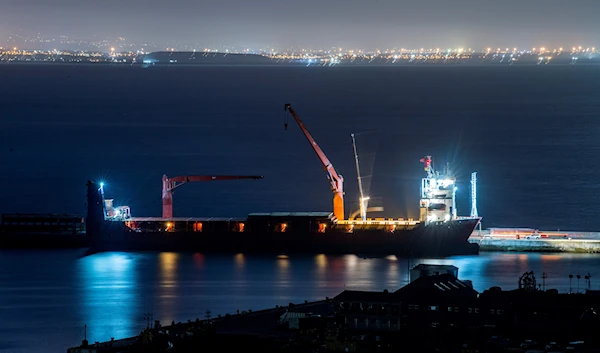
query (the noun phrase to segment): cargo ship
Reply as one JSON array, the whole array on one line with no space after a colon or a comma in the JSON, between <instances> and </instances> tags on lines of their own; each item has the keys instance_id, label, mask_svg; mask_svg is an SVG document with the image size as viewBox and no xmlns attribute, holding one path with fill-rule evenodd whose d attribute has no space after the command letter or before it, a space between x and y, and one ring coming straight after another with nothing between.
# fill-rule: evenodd
<instances>
[{"instance_id":1,"label":"cargo ship","mask_svg":"<svg viewBox=\"0 0 600 353\"><path fill-rule=\"evenodd\" d=\"M186 176L171 178L163 175L163 217L131 217L129 207L115 208L110 200L105 200L103 185L97 182L88 181L88 206L87 231L94 251L179 251L241 253L299 254L353 254L371 256L445 256L478 253L478 245L469 243L468 239L481 220L478 216L457 217L455 198L456 192L456 179L446 172L442 174L434 170L431 155L421 159L426 174L421 183L420 214L419 219L389 218L367 218L366 198L363 194L359 175L360 199L360 216L345 217L343 180L290 105L286 104L285 109L292 115L319 159L326 172L333 195L333 212L292 212L252 213L242 218L173 218L172 190L186 182L225 179L258 179L258 176Z\"/></svg>"},{"instance_id":2,"label":"cargo ship","mask_svg":"<svg viewBox=\"0 0 600 353\"><path fill-rule=\"evenodd\" d=\"M454 179L430 176L422 179L422 194L419 220L395 218L338 219L333 212L294 212L252 213L243 218L188 218L166 217L138 217L120 218L124 211L111 206L112 200L105 200L103 189L98 183L88 182L88 208L87 229L94 251L187 251L217 253L312 254L354 254L368 256L381 256L394 255L399 256L442 257L455 255L478 254L478 245L466 241L480 222L480 217L458 217L453 211L455 202Z\"/></svg>"},{"instance_id":3,"label":"cargo ship","mask_svg":"<svg viewBox=\"0 0 600 353\"><path fill-rule=\"evenodd\" d=\"M426 175L421 181L420 210L419 219L382 217L378 218L367 218L367 211L382 211L367 207L368 198L363 195L356 147L353 139L360 193L360 210L346 217L344 207L344 179L336 170L290 105L286 103L285 108L295 120L326 171L333 197L333 210L322 212L291 212L253 213L241 218L182 218L173 216L173 191L185 183L218 180L262 179L262 176L182 176L162 178L162 217L132 217L129 206L113 206L113 199L106 199L102 181L87 181L87 214L85 219L76 215L5 215L0 226L0 248L15 247L27 248L32 247L49 248L88 247L91 252L114 251L189 251L206 253L285 254L354 254L362 256L443 257L454 255L478 254L479 244L468 243L468 239L482 219L475 214L468 217L457 216L455 199L456 191L456 180L447 170L442 173L434 170L431 155L421 159Z\"/></svg>"}]
</instances>

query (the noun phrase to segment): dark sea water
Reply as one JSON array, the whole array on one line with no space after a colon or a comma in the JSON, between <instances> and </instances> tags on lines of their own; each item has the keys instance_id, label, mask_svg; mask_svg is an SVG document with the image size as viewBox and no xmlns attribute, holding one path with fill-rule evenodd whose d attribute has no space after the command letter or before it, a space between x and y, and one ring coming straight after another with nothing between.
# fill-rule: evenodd
<instances>
[{"instance_id":1,"label":"dark sea water","mask_svg":"<svg viewBox=\"0 0 600 353\"><path fill-rule=\"evenodd\" d=\"M142 68L125 66L0 65L0 212L85 212L85 181L104 179L106 196L131 207L134 216L161 216L161 175L226 174L258 174L266 177L258 181L225 181L185 185L175 193L175 216L244 216L249 212L331 210L331 192L318 160L293 120L285 132L284 103L291 103L340 173L346 177L346 212L357 208L357 187L350 133L357 134L358 148L370 206L385 206L384 216L417 217L420 180L424 173L418 159L429 153L438 167L449 162L459 178L458 207L461 216L469 213L469 173L478 171L479 214L484 217L484 227L534 227L549 230L599 230L600 176L600 66L467 67L182 67ZM110 253L81 257L83 251L0 251L0 352L62 352L81 341L83 324L87 324L90 342L134 335L144 326L143 313L153 310L154 318L168 323L201 317L208 308L216 315L334 296L344 289L395 290L407 281L408 260L323 256L284 259L259 257L137 253ZM600 270L598 255L485 254L432 261L456 264L461 278L471 280L478 291L494 285L515 289L520 274L529 270L548 273L547 285L568 291L568 274L592 274L592 288Z\"/></svg>"},{"instance_id":2,"label":"dark sea water","mask_svg":"<svg viewBox=\"0 0 600 353\"><path fill-rule=\"evenodd\" d=\"M419 159L429 153L440 168L448 162L459 177L458 214L469 215L469 173L478 171L478 208L486 226L512 226L570 230L600 230L598 207L600 200L600 138L600 66L462 67L458 66L362 67L152 67L145 70L137 66L15 65L0 65L0 212L84 212L85 182L89 179L105 179L106 196L131 207L133 216L161 216L161 175L220 174L264 174L264 180L209 182L181 187L175 195L174 216L244 216L251 212L296 211L323 211L332 210L330 186L316 156L293 120L284 131L284 103L291 103L337 169L346 179L346 210L358 209L358 193L350 133L356 133L362 170L371 206L385 206L384 216L417 217L420 180L424 175Z\"/></svg>"},{"instance_id":3,"label":"dark sea water","mask_svg":"<svg viewBox=\"0 0 600 353\"><path fill-rule=\"evenodd\" d=\"M334 297L345 289L358 290L396 290L408 282L408 267L420 263L434 263L453 264L459 268L459 278L472 281L475 289L481 291L495 285L508 289L517 288L519 276L530 269L536 272L539 284L543 272L547 273L546 288L556 288L564 292L569 292L569 274L581 274L580 291L587 286L582 276L590 273L592 277L591 288L599 289L600 269L597 255L573 254L541 254L483 253L478 256L458 257L441 260L381 258L377 259L362 259L353 255L339 256L289 257L216 256L197 254L158 253L105 253L81 257L82 251L0 251L0 353L66 352L66 348L80 344L83 334L83 326L87 325L88 340L92 342L137 335L145 327L144 314L152 311L153 318L165 324L203 317L206 310L211 310L213 316L251 309L255 310L287 304ZM577 280L572 280L573 291L577 290Z\"/></svg>"}]
</instances>

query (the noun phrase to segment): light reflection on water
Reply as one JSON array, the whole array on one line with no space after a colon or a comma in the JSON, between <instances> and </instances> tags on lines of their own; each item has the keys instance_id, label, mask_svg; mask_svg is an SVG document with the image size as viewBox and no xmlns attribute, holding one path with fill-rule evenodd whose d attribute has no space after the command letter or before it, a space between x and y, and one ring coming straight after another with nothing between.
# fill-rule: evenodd
<instances>
[{"instance_id":1,"label":"light reflection on water","mask_svg":"<svg viewBox=\"0 0 600 353\"><path fill-rule=\"evenodd\" d=\"M291 292L290 290L295 283L292 278L291 273L291 268L290 260L288 256L278 256L275 264L276 268L276 272L273 295L277 298L277 304L286 304L292 301Z\"/></svg>"},{"instance_id":2,"label":"light reflection on water","mask_svg":"<svg viewBox=\"0 0 600 353\"><path fill-rule=\"evenodd\" d=\"M213 316L249 309L256 310L274 306L333 297L345 289L352 290L394 291L407 283L409 268L419 263L451 264L459 268L459 278L472 281L475 289L481 291L495 285L508 289L515 289L523 272L533 270L541 284L541 273L547 273L546 286L565 292L569 290L568 274L581 275L580 288L585 288L584 274L591 273L593 290L600 288L595 279L600 279L600 257L591 254L483 253L478 256L464 256L447 259L404 259L394 257L367 259L352 255L340 256L317 255L310 257L262 257L243 254L224 256L201 254L153 253L104 253L81 257L75 252L0 252L0 317L16 318L11 322L0 320L0 351L20 353L37 350L36 343L48 342L48 351L61 351L80 342L84 323L88 328L88 340L92 342L136 335L146 325L144 314L152 310L155 319L165 323L204 317L204 312L211 309ZM32 327L36 329L15 331L14 327ZM573 288L577 288L577 281L573 278Z\"/></svg>"},{"instance_id":3,"label":"light reflection on water","mask_svg":"<svg viewBox=\"0 0 600 353\"><path fill-rule=\"evenodd\" d=\"M175 309L176 303L179 299L179 284L177 280L178 276L177 270L179 261L179 253L170 252L159 253L159 265L160 269L158 281L158 285L159 291L157 300L158 304L156 311L168 319L175 319Z\"/></svg>"},{"instance_id":4,"label":"light reflection on water","mask_svg":"<svg viewBox=\"0 0 600 353\"><path fill-rule=\"evenodd\" d=\"M470 256L458 257L442 260L423 260L422 263L439 264L451 264L459 268L459 278L472 280L474 288L480 292L493 286L500 286L506 289L513 289L517 287L519 278L524 272L534 271L538 284L542 284L542 274L546 272L547 276L545 282L546 288L555 288L562 292L569 292L568 274L585 276L589 272L592 276L591 288L600 288L598 284L594 285L593 279L599 274L600 257L595 254L570 254L516 253L483 253L475 257Z\"/></svg>"},{"instance_id":5,"label":"light reflection on water","mask_svg":"<svg viewBox=\"0 0 600 353\"><path fill-rule=\"evenodd\" d=\"M315 255L315 275L316 279L315 286L320 289L326 288L327 282L326 276L328 269L328 260L326 255L322 254Z\"/></svg>"},{"instance_id":6,"label":"light reflection on water","mask_svg":"<svg viewBox=\"0 0 600 353\"><path fill-rule=\"evenodd\" d=\"M79 307L82 322L88 326L87 332L89 340L93 342L101 337L122 337L132 333L131 329L137 316L141 316L138 297L142 295L136 269L140 256L135 254L115 253L105 253L92 256L85 257L76 262L76 266L80 288L80 298L76 303Z\"/></svg>"}]
</instances>

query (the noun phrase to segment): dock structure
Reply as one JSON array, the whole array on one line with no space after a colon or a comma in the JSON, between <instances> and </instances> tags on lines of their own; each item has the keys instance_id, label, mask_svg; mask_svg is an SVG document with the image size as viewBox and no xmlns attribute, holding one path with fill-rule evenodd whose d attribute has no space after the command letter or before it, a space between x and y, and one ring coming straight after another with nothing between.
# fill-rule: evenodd
<instances>
[{"instance_id":1,"label":"dock structure","mask_svg":"<svg viewBox=\"0 0 600 353\"><path fill-rule=\"evenodd\" d=\"M45 233L68 234L85 233L84 215L61 214L2 214L0 224L0 230L7 232L36 232Z\"/></svg>"},{"instance_id":2,"label":"dock structure","mask_svg":"<svg viewBox=\"0 0 600 353\"><path fill-rule=\"evenodd\" d=\"M479 245L481 251L498 251L521 252L560 252L583 253L600 253L600 232L551 231L546 231L524 228L493 228L474 232L468 241Z\"/></svg>"}]
</instances>

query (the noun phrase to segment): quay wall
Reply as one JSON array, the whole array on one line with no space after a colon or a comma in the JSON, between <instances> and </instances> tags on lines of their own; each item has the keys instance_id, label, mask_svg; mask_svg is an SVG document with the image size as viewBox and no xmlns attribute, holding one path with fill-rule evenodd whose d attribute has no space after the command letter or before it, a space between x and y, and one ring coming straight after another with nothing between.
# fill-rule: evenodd
<instances>
[{"instance_id":1,"label":"quay wall","mask_svg":"<svg viewBox=\"0 0 600 353\"><path fill-rule=\"evenodd\" d=\"M469 239L469 242L478 244L480 247L480 251L496 251L519 252L559 252L582 253L600 253L600 232L585 232L557 231L549 232L539 231L540 234L563 234L565 236L536 239L527 239L508 236L490 236L489 230L482 230L480 233L477 229Z\"/></svg>"}]
</instances>

